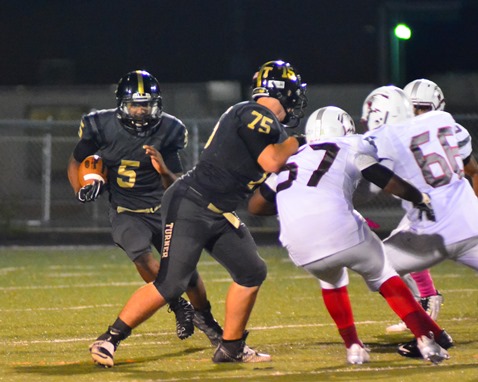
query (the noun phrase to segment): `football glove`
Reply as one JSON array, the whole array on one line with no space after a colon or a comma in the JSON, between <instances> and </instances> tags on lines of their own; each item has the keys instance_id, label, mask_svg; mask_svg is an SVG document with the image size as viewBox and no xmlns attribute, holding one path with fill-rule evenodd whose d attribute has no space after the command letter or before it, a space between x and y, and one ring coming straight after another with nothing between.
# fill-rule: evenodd
<instances>
[{"instance_id":1,"label":"football glove","mask_svg":"<svg viewBox=\"0 0 478 382\"><path fill-rule=\"evenodd\" d=\"M431 204L431 200L428 194L424 193L422 193L422 200L419 204L414 204L414 208L418 209L420 211L419 212L418 216L420 220L423 220L423 214L425 214L426 219L430 220L431 221L436 221L436 219L434 211Z\"/></svg>"},{"instance_id":2,"label":"football glove","mask_svg":"<svg viewBox=\"0 0 478 382\"><path fill-rule=\"evenodd\" d=\"M77 199L82 203L95 201L101 193L104 184L102 181L96 180L92 183L88 184L84 186L79 190L77 194Z\"/></svg>"}]
</instances>

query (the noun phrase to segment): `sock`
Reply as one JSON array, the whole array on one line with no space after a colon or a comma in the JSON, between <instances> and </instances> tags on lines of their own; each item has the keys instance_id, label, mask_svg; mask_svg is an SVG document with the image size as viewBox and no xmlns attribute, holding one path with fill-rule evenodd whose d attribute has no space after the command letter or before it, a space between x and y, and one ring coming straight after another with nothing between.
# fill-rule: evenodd
<instances>
[{"instance_id":1,"label":"sock","mask_svg":"<svg viewBox=\"0 0 478 382\"><path fill-rule=\"evenodd\" d=\"M348 293L346 286L335 289L322 289L322 294L325 305L330 315L334 321L342 338L347 348L349 348L352 344L357 343L362 346L362 342L359 340L354 321L352 309Z\"/></svg>"},{"instance_id":2,"label":"sock","mask_svg":"<svg viewBox=\"0 0 478 382\"><path fill-rule=\"evenodd\" d=\"M393 276L382 284L380 288L380 292L394 312L402 319L411 331L417 338L423 335L428 335L431 330L437 339L442 330L428 315L414 298L408 287L399 276Z\"/></svg>"},{"instance_id":3,"label":"sock","mask_svg":"<svg viewBox=\"0 0 478 382\"><path fill-rule=\"evenodd\" d=\"M437 294L436 287L435 289L434 283L429 270L428 269L423 271L409 273L415 282L418 288L421 298L426 298Z\"/></svg>"},{"instance_id":4,"label":"sock","mask_svg":"<svg viewBox=\"0 0 478 382\"><path fill-rule=\"evenodd\" d=\"M116 349L120 342L126 338L131 334L131 328L118 317L112 325L108 327L108 331L96 339L99 340L104 340L108 341L112 343Z\"/></svg>"},{"instance_id":5,"label":"sock","mask_svg":"<svg viewBox=\"0 0 478 382\"><path fill-rule=\"evenodd\" d=\"M221 343L222 343L223 348L225 348L229 354L234 355L238 354L243 351L245 344L245 342L242 337L241 339L233 340L225 340L223 339Z\"/></svg>"},{"instance_id":6,"label":"sock","mask_svg":"<svg viewBox=\"0 0 478 382\"><path fill-rule=\"evenodd\" d=\"M127 337L131 334L132 328L129 326L123 321L118 317L111 327L110 328L116 329L119 333L120 334L124 336L122 339L126 338Z\"/></svg>"}]
</instances>

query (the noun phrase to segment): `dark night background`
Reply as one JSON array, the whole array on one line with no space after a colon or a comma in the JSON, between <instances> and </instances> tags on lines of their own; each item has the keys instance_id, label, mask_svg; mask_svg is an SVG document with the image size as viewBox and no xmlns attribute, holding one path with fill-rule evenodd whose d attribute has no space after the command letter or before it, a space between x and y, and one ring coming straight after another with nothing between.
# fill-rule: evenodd
<instances>
[{"instance_id":1,"label":"dark night background","mask_svg":"<svg viewBox=\"0 0 478 382\"><path fill-rule=\"evenodd\" d=\"M198 82L210 80L235 80L248 81L253 71L266 60L281 58L296 66L309 84L356 83L380 83L380 9L385 6L387 27L398 21L405 21L413 30L413 38L405 43L406 79L431 76L438 73L458 72L465 73L478 71L478 0L447 1L315 0L52 0L2 0L0 4L0 24L3 32L0 41L0 85L79 84L115 84L123 74L133 69L144 68L156 75L160 82Z\"/></svg>"}]
</instances>

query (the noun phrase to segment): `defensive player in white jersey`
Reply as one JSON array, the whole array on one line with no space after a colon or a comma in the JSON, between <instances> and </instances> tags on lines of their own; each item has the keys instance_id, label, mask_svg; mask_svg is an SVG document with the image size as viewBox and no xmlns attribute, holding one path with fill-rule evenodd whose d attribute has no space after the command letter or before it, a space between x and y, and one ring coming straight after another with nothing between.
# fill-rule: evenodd
<instances>
[{"instance_id":1,"label":"defensive player in white jersey","mask_svg":"<svg viewBox=\"0 0 478 382\"><path fill-rule=\"evenodd\" d=\"M278 173L276 181L276 202L280 225L280 240L287 249L293 262L319 279L325 305L336 324L347 350L347 361L352 364L361 364L369 361L369 355L357 333L347 289L348 281L347 268L359 273L372 291L379 291L396 314L409 326L416 337L419 349L424 358L434 363L438 363L448 358L448 353L434 341L434 337L446 337L451 341L447 333L434 322L419 305L406 285L387 261L381 241L370 229L365 220L352 206L352 195L362 176L385 190L409 201L414 205L417 213L423 214L423 218L433 219L433 210L429 209L428 197L417 189L377 162L374 147L357 135L352 118L344 111L335 107L317 109L308 119L306 127L307 145L301 146L298 152L289 158L284 168ZM262 186L250 201L249 212L260 213L266 200L272 203L270 187Z\"/></svg>"},{"instance_id":2,"label":"defensive player in white jersey","mask_svg":"<svg viewBox=\"0 0 478 382\"><path fill-rule=\"evenodd\" d=\"M381 162L400 176L430 195L437 221L421 220L412 205L406 202L401 203L407 214L400 224L384 242L387 256L394 269L401 275L426 269L447 259L453 260L478 270L478 200L465 176L463 163L454 130L456 123L452 116L447 112L435 110L408 119L414 113L410 100L402 90L393 86L384 86L375 90L364 100L362 120L366 122L370 131L365 135L365 139L374 144ZM399 346L399 353L406 356L421 357L414 340ZM444 348L450 347L445 338L437 338L437 342Z\"/></svg>"},{"instance_id":3,"label":"defensive player in white jersey","mask_svg":"<svg viewBox=\"0 0 478 382\"><path fill-rule=\"evenodd\" d=\"M410 99L413 105L414 115L421 115L430 111L437 110L445 110L445 98L443 92L437 84L427 79L422 79L413 80L403 88L404 92ZM443 301L443 297L437 290L435 286L429 270L427 269L419 272L411 272L410 277L405 277L405 281L412 279L410 286L412 291L416 291L416 296L420 301L423 307L431 316L436 321ZM454 131L458 144L460 155L463 160L465 173L471 180L475 193L478 197L478 165L472 153L472 141L469 132L461 125L456 123L454 127ZM407 330L405 323L401 322L387 327L387 332L397 332Z\"/></svg>"}]
</instances>

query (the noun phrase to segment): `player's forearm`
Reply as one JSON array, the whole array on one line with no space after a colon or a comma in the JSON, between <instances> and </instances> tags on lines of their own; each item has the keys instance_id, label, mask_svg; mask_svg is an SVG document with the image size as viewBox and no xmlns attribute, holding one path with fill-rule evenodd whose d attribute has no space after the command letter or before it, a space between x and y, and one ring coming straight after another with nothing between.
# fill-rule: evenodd
<instances>
[{"instance_id":1,"label":"player's forearm","mask_svg":"<svg viewBox=\"0 0 478 382\"><path fill-rule=\"evenodd\" d=\"M472 185L476 196L478 197L478 174L474 174L471 178Z\"/></svg>"},{"instance_id":2,"label":"player's forearm","mask_svg":"<svg viewBox=\"0 0 478 382\"><path fill-rule=\"evenodd\" d=\"M292 137L288 137L284 142L275 144L271 144L266 147L262 152L258 158L258 164L262 167L264 171L273 173L279 171L286 162L289 157L296 152L299 146L297 139Z\"/></svg>"},{"instance_id":3,"label":"player's forearm","mask_svg":"<svg viewBox=\"0 0 478 382\"><path fill-rule=\"evenodd\" d=\"M422 193L415 187L396 175L388 168L378 163L372 165L361 170L361 172L365 179L371 182L384 190L405 200L415 203L420 203L422 199Z\"/></svg>"},{"instance_id":4,"label":"player's forearm","mask_svg":"<svg viewBox=\"0 0 478 382\"><path fill-rule=\"evenodd\" d=\"M69 182L72 188L75 193L76 194L81 187L78 178L78 172L80 164L81 163L77 162L71 155L68 165L67 173L68 175Z\"/></svg>"},{"instance_id":5,"label":"player's forearm","mask_svg":"<svg viewBox=\"0 0 478 382\"><path fill-rule=\"evenodd\" d=\"M478 196L478 164L476 160L473 155L472 153L467 159L466 164L464 167L465 173L470 179L472 183L472 186L476 196Z\"/></svg>"},{"instance_id":6,"label":"player's forearm","mask_svg":"<svg viewBox=\"0 0 478 382\"><path fill-rule=\"evenodd\" d=\"M166 189L173 184L176 179L182 175L181 173L175 174L168 170L163 173L160 174L162 183L164 189Z\"/></svg>"},{"instance_id":7,"label":"player's forearm","mask_svg":"<svg viewBox=\"0 0 478 382\"><path fill-rule=\"evenodd\" d=\"M412 185L401 178L397 176L393 176L387 184L383 189L387 192L395 195L403 199L411 202L415 204L421 203L423 198L422 192Z\"/></svg>"},{"instance_id":8,"label":"player's forearm","mask_svg":"<svg viewBox=\"0 0 478 382\"><path fill-rule=\"evenodd\" d=\"M253 215L263 216L267 216L276 215L277 211L276 204L269 201L263 196L260 189L257 189L252 195L248 203L248 212Z\"/></svg>"}]
</instances>

